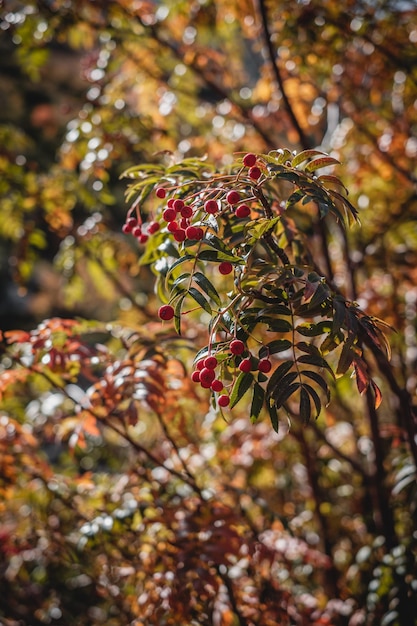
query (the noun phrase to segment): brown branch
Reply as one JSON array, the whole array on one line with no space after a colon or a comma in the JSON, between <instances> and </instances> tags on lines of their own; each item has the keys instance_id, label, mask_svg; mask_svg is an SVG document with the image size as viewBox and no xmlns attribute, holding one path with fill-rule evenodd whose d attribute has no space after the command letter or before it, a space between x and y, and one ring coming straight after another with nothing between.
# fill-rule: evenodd
<instances>
[{"instance_id":1,"label":"brown branch","mask_svg":"<svg viewBox=\"0 0 417 626\"><path fill-rule=\"evenodd\" d=\"M373 394L369 386L366 392L366 400L373 444L375 459L375 470L373 478L371 482L371 494L373 497L373 506L375 518L375 522L379 532L385 536L388 550L399 543L396 535L393 516L389 504L389 499L386 487L386 475L384 467L384 456L382 446L382 441L380 436L378 416L375 407Z\"/></svg>"},{"instance_id":2,"label":"brown branch","mask_svg":"<svg viewBox=\"0 0 417 626\"><path fill-rule=\"evenodd\" d=\"M256 4L262 26L264 42L268 53L270 63L274 77L281 93L286 111L291 121L291 123L299 138L299 142L303 149L308 149L313 147L313 143L304 132L296 116L287 94L282 76L276 61L276 54L272 42L271 35L269 29L267 11L264 0L256 0Z\"/></svg>"}]
</instances>

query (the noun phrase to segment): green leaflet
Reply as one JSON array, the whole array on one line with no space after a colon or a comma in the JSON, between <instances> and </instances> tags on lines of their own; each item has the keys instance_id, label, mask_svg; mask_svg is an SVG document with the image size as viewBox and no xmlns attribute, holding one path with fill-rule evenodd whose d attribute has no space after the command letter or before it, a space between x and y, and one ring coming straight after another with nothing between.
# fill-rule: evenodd
<instances>
[{"instance_id":1,"label":"green leaflet","mask_svg":"<svg viewBox=\"0 0 417 626\"><path fill-rule=\"evenodd\" d=\"M296 167L300 164L316 156L327 156L323 152L313 149L309 149L311 150L305 150L299 153L292 159L291 164L292 167Z\"/></svg>"},{"instance_id":2,"label":"green leaflet","mask_svg":"<svg viewBox=\"0 0 417 626\"><path fill-rule=\"evenodd\" d=\"M188 291L188 293L201 307L204 310L209 314L211 315L212 313L212 309L209 303L206 299L202 293L195 288L194 287L190 287Z\"/></svg>"},{"instance_id":3,"label":"green leaflet","mask_svg":"<svg viewBox=\"0 0 417 626\"><path fill-rule=\"evenodd\" d=\"M255 382L254 386L251 406L250 415L251 422L254 423L258 418L264 404L265 395L265 391L259 384Z\"/></svg>"},{"instance_id":4,"label":"green leaflet","mask_svg":"<svg viewBox=\"0 0 417 626\"><path fill-rule=\"evenodd\" d=\"M235 382L233 388L230 398L230 408L233 408L240 400L243 396L250 388L254 380L252 373L240 373Z\"/></svg>"},{"instance_id":5,"label":"green leaflet","mask_svg":"<svg viewBox=\"0 0 417 626\"><path fill-rule=\"evenodd\" d=\"M267 387L267 392L269 396L271 393L278 385L282 379L293 366L295 361L289 360L284 362L274 371L269 380Z\"/></svg>"},{"instance_id":6,"label":"green leaflet","mask_svg":"<svg viewBox=\"0 0 417 626\"><path fill-rule=\"evenodd\" d=\"M310 173L322 168L331 166L336 165L340 165L340 161L332 157L328 156L323 156L312 161L305 166L305 171Z\"/></svg>"},{"instance_id":7,"label":"green leaflet","mask_svg":"<svg viewBox=\"0 0 417 626\"><path fill-rule=\"evenodd\" d=\"M194 272L193 279L201 289L205 292L208 297L212 300L219 306L221 306L221 301L218 293L214 286L211 282L203 273L199 272Z\"/></svg>"}]
</instances>

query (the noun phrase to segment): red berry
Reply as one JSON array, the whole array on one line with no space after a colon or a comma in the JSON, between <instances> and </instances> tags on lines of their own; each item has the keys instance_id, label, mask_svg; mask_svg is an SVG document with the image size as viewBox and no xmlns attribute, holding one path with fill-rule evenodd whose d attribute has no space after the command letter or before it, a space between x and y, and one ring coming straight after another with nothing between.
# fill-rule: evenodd
<instances>
[{"instance_id":1,"label":"red berry","mask_svg":"<svg viewBox=\"0 0 417 626\"><path fill-rule=\"evenodd\" d=\"M174 198L170 198L167 202L167 207L169 208L173 208L173 207L175 200Z\"/></svg>"},{"instance_id":2,"label":"red berry","mask_svg":"<svg viewBox=\"0 0 417 626\"><path fill-rule=\"evenodd\" d=\"M211 199L206 201L204 205L204 209L207 213L212 214L218 213L219 207L218 203L215 199Z\"/></svg>"},{"instance_id":3,"label":"red berry","mask_svg":"<svg viewBox=\"0 0 417 626\"><path fill-rule=\"evenodd\" d=\"M178 230L179 228L179 227L178 223L174 220L175 221L170 221L167 226L167 230L172 233Z\"/></svg>"},{"instance_id":4,"label":"red berry","mask_svg":"<svg viewBox=\"0 0 417 626\"><path fill-rule=\"evenodd\" d=\"M122 227L122 231L124 234L128 234L131 233L132 230L126 222Z\"/></svg>"},{"instance_id":5,"label":"red berry","mask_svg":"<svg viewBox=\"0 0 417 626\"><path fill-rule=\"evenodd\" d=\"M133 236L135 237L139 237L142 233L142 231L141 226L137 225L139 226L134 227L132 231L131 231Z\"/></svg>"},{"instance_id":6,"label":"red berry","mask_svg":"<svg viewBox=\"0 0 417 626\"><path fill-rule=\"evenodd\" d=\"M230 349L233 355L238 355L242 354L245 350L245 345L243 341L236 339L235 339L231 341L230 345Z\"/></svg>"},{"instance_id":7,"label":"red berry","mask_svg":"<svg viewBox=\"0 0 417 626\"><path fill-rule=\"evenodd\" d=\"M173 203L173 208L178 212L182 210L184 208L185 204L183 200L181 199L176 199Z\"/></svg>"},{"instance_id":8,"label":"red berry","mask_svg":"<svg viewBox=\"0 0 417 626\"><path fill-rule=\"evenodd\" d=\"M251 212L251 211L248 205L244 204L240 205L236 208L235 213L236 217L241 218L245 218L249 216Z\"/></svg>"},{"instance_id":9,"label":"red berry","mask_svg":"<svg viewBox=\"0 0 417 626\"><path fill-rule=\"evenodd\" d=\"M208 356L204 361L204 367L208 369L214 370L217 366L217 358L214 356Z\"/></svg>"},{"instance_id":10,"label":"red berry","mask_svg":"<svg viewBox=\"0 0 417 626\"><path fill-rule=\"evenodd\" d=\"M251 153L247 153L244 157L243 160L243 164L247 167L251 167L255 165L257 158L255 154Z\"/></svg>"},{"instance_id":11,"label":"red berry","mask_svg":"<svg viewBox=\"0 0 417 626\"><path fill-rule=\"evenodd\" d=\"M132 217L131 217L126 220L126 225L127 225L132 229L136 226L138 225L138 221L136 218Z\"/></svg>"},{"instance_id":12,"label":"red berry","mask_svg":"<svg viewBox=\"0 0 417 626\"><path fill-rule=\"evenodd\" d=\"M166 208L163 213L163 217L165 221L169 222L173 221L176 217L176 212L174 208Z\"/></svg>"},{"instance_id":13,"label":"red berry","mask_svg":"<svg viewBox=\"0 0 417 626\"><path fill-rule=\"evenodd\" d=\"M185 218L181 218L180 223L180 227L185 230L187 229L190 224L189 225L189 220Z\"/></svg>"},{"instance_id":14,"label":"red berry","mask_svg":"<svg viewBox=\"0 0 417 626\"><path fill-rule=\"evenodd\" d=\"M201 371L204 367L204 363L205 359L203 359L199 360L196 364L196 368Z\"/></svg>"},{"instance_id":15,"label":"red berry","mask_svg":"<svg viewBox=\"0 0 417 626\"><path fill-rule=\"evenodd\" d=\"M174 308L170 305L163 305L159 308L158 315L161 320L170 321L174 316Z\"/></svg>"},{"instance_id":16,"label":"red berry","mask_svg":"<svg viewBox=\"0 0 417 626\"><path fill-rule=\"evenodd\" d=\"M194 226L188 226L185 231L187 239L193 240L197 240L198 238L198 228Z\"/></svg>"},{"instance_id":17,"label":"red berry","mask_svg":"<svg viewBox=\"0 0 417 626\"><path fill-rule=\"evenodd\" d=\"M255 180L259 179L261 175L261 171L259 167L255 166L250 168L248 173L250 178L254 179Z\"/></svg>"},{"instance_id":18,"label":"red berry","mask_svg":"<svg viewBox=\"0 0 417 626\"><path fill-rule=\"evenodd\" d=\"M143 244L147 242L149 238L149 236L147 234L143 233L139 235L138 239L139 243Z\"/></svg>"},{"instance_id":19,"label":"red berry","mask_svg":"<svg viewBox=\"0 0 417 626\"><path fill-rule=\"evenodd\" d=\"M198 370L196 370L192 372L191 376L191 380L196 383L200 382L200 371Z\"/></svg>"},{"instance_id":20,"label":"red berry","mask_svg":"<svg viewBox=\"0 0 417 626\"><path fill-rule=\"evenodd\" d=\"M250 358L245 358L247 359L243 359L239 365L239 370L246 373L250 372L252 368L252 363Z\"/></svg>"},{"instance_id":21,"label":"red berry","mask_svg":"<svg viewBox=\"0 0 417 626\"><path fill-rule=\"evenodd\" d=\"M196 239L199 240L203 239L204 235L204 230L200 227L195 227L197 228Z\"/></svg>"},{"instance_id":22,"label":"red berry","mask_svg":"<svg viewBox=\"0 0 417 626\"><path fill-rule=\"evenodd\" d=\"M233 269L233 265L229 262L226 261L222 262L221 262L218 268L220 273L223 275L226 275L231 273Z\"/></svg>"},{"instance_id":23,"label":"red berry","mask_svg":"<svg viewBox=\"0 0 417 626\"><path fill-rule=\"evenodd\" d=\"M184 229L180 228L178 228L174 233L174 237L177 242L181 242L185 241L186 237L186 233Z\"/></svg>"},{"instance_id":24,"label":"red berry","mask_svg":"<svg viewBox=\"0 0 417 626\"><path fill-rule=\"evenodd\" d=\"M158 198L163 199L166 197L166 191L164 188L160 187L158 188L157 188L155 193Z\"/></svg>"},{"instance_id":25,"label":"red berry","mask_svg":"<svg viewBox=\"0 0 417 626\"><path fill-rule=\"evenodd\" d=\"M221 407L227 407L230 403L230 399L228 395L220 395L218 399L218 405Z\"/></svg>"},{"instance_id":26,"label":"red berry","mask_svg":"<svg viewBox=\"0 0 417 626\"><path fill-rule=\"evenodd\" d=\"M221 391L223 388L223 384L221 380L217 379L216 379L211 383L211 387L212 391L217 392Z\"/></svg>"},{"instance_id":27,"label":"red berry","mask_svg":"<svg viewBox=\"0 0 417 626\"><path fill-rule=\"evenodd\" d=\"M151 222L148 227L148 232L151 234L153 234L160 230L160 226L158 222Z\"/></svg>"},{"instance_id":28,"label":"red berry","mask_svg":"<svg viewBox=\"0 0 417 626\"><path fill-rule=\"evenodd\" d=\"M229 191L226 197L228 203L232 205L233 205L239 202L240 198L240 193L234 190L230 190L232 191Z\"/></svg>"},{"instance_id":29,"label":"red berry","mask_svg":"<svg viewBox=\"0 0 417 626\"><path fill-rule=\"evenodd\" d=\"M258 364L258 370L263 373L267 373L271 370L272 366L272 364L270 360L266 358L262 359L261 359Z\"/></svg>"},{"instance_id":30,"label":"red berry","mask_svg":"<svg viewBox=\"0 0 417 626\"><path fill-rule=\"evenodd\" d=\"M191 206L185 205L180 211L182 217L185 218L189 218L192 216L193 212L193 210Z\"/></svg>"},{"instance_id":31,"label":"red berry","mask_svg":"<svg viewBox=\"0 0 417 626\"><path fill-rule=\"evenodd\" d=\"M204 383L208 382L210 386L211 384L215 378L215 373L213 369L210 369L206 367L202 367L204 368L200 371L200 383Z\"/></svg>"}]
</instances>

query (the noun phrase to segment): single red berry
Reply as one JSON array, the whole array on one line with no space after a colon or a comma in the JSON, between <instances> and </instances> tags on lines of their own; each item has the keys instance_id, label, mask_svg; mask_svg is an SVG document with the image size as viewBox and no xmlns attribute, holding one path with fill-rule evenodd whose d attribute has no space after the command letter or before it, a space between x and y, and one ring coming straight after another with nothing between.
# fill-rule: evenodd
<instances>
[{"instance_id":1,"label":"single red berry","mask_svg":"<svg viewBox=\"0 0 417 626\"><path fill-rule=\"evenodd\" d=\"M229 204L233 205L238 203L240 199L240 193L234 190L230 190L232 191L229 191L226 197L226 199Z\"/></svg>"},{"instance_id":2,"label":"single red berry","mask_svg":"<svg viewBox=\"0 0 417 626\"><path fill-rule=\"evenodd\" d=\"M214 214L218 212L219 208L218 202L213 199L209 199L211 200L207 200L204 204L204 209L207 213L212 214Z\"/></svg>"},{"instance_id":3,"label":"single red berry","mask_svg":"<svg viewBox=\"0 0 417 626\"><path fill-rule=\"evenodd\" d=\"M189 220L185 218L181 218L180 223L180 227L185 230L188 228L189 224Z\"/></svg>"},{"instance_id":4,"label":"single red berry","mask_svg":"<svg viewBox=\"0 0 417 626\"><path fill-rule=\"evenodd\" d=\"M208 356L204 361L204 367L209 369L214 370L217 366L217 358L214 356Z\"/></svg>"},{"instance_id":5,"label":"single red berry","mask_svg":"<svg viewBox=\"0 0 417 626\"><path fill-rule=\"evenodd\" d=\"M204 367L204 363L205 359L203 359L199 360L196 364L196 368L201 371Z\"/></svg>"},{"instance_id":6,"label":"single red berry","mask_svg":"<svg viewBox=\"0 0 417 626\"><path fill-rule=\"evenodd\" d=\"M173 221L176 217L176 212L174 208L166 208L163 213L163 217L165 221L169 222Z\"/></svg>"},{"instance_id":7,"label":"single red berry","mask_svg":"<svg viewBox=\"0 0 417 626\"><path fill-rule=\"evenodd\" d=\"M197 240L198 238L198 228L194 226L188 226L185 230L187 239L193 240Z\"/></svg>"},{"instance_id":8,"label":"single red berry","mask_svg":"<svg viewBox=\"0 0 417 626\"><path fill-rule=\"evenodd\" d=\"M158 198L163 199L167 196L165 188L160 187L158 188L157 188L155 193Z\"/></svg>"},{"instance_id":9,"label":"single red berry","mask_svg":"<svg viewBox=\"0 0 417 626\"><path fill-rule=\"evenodd\" d=\"M252 368L252 363L250 358L245 358L247 359L243 359L239 365L239 370L246 373L250 372Z\"/></svg>"},{"instance_id":10,"label":"single red berry","mask_svg":"<svg viewBox=\"0 0 417 626\"><path fill-rule=\"evenodd\" d=\"M230 399L228 395L220 395L218 399L218 405L221 407L227 407L230 403Z\"/></svg>"},{"instance_id":11,"label":"single red berry","mask_svg":"<svg viewBox=\"0 0 417 626\"><path fill-rule=\"evenodd\" d=\"M131 233L132 230L126 222L122 227L122 232L125 234L127 234Z\"/></svg>"},{"instance_id":12,"label":"single red berry","mask_svg":"<svg viewBox=\"0 0 417 626\"><path fill-rule=\"evenodd\" d=\"M198 370L196 370L192 372L191 376L191 380L196 383L200 382L200 371Z\"/></svg>"},{"instance_id":13,"label":"single red berry","mask_svg":"<svg viewBox=\"0 0 417 626\"><path fill-rule=\"evenodd\" d=\"M200 371L200 383L207 382L211 385L216 376L214 370L206 367L202 367L204 368Z\"/></svg>"},{"instance_id":14,"label":"single red berry","mask_svg":"<svg viewBox=\"0 0 417 626\"><path fill-rule=\"evenodd\" d=\"M161 320L167 321L171 320L174 316L174 308L170 305L163 305L159 308L158 313L158 315Z\"/></svg>"},{"instance_id":15,"label":"single red berry","mask_svg":"<svg viewBox=\"0 0 417 626\"><path fill-rule=\"evenodd\" d=\"M159 223L154 221L155 222L151 222L148 227L148 232L151 234L153 234L160 230L160 225Z\"/></svg>"},{"instance_id":16,"label":"single red berry","mask_svg":"<svg viewBox=\"0 0 417 626\"><path fill-rule=\"evenodd\" d=\"M179 227L178 223L174 220L172 221L170 221L167 226L167 230L172 233L178 230L179 228Z\"/></svg>"},{"instance_id":17,"label":"single red berry","mask_svg":"<svg viewBox=\"0 0 417 626\"><path fill-rule=\"evenodd\" d=\"M212 391L216 392L220 392L223 388L223 384L221 380L217 379L216 379L211 383L211 387Z\"/></svg>"},{"instance_id":18,"label":"single red berry","mask_svg":"<svg viewBox=\"0 0 417 626\"><path fill-rule=\"evenodd\" d=\"M174 233L174 237L177 242L181 242L185 241L186 237L186 233L184 229L180 228L178 228Z\"/></svg>"},{"instance_id":19,"label":"single red berry","mask_svg":"<svg viewBox=\"0 0 417 626\"><path fill-rule=\"evenodd\" d=\"M196 236L196 240L202 240L204 236L204 230L200 227L196 227L197 229Z\"/></svg>"},{"instance_id":20,"label":"single red berry","mask_svg":"<svg viewBox=\"0 0 417 626\"><path fill-rule=\"evenodd\" d=\"M142 233L142 231L141 226L138 225L132 229L132 235L135 237L139 237Z\"/></svg>"},{"instance_id":21,"label":"single red berry","mask_svg":"<svg viewBox=\"0 0 417 626\"><path fill-rule=\"evenodd\" d=\"M243 160L243 164L247 167L251 167L255 165L257 158L255 154L251 153L247 153L244 157Z\"/></svg>"},{"instance_id":22,"label":"single red berry","mask_svg":"<svg viewBox=\"0 0 417 626\"><path fill-rule=\"evenodd\" d=\"M248 205L244 204L241 205L240 205L235 209L235 213L236 217L241 218L245 218L249 216L251 212L251 211Z\"/></svg>"},{"instance_id":23,"label":"single red berry","mask_svg":"<svg viewBox=\"0 0 417 626\"><path fill-rule=\"evenodd\" d=\"M167 202L167 207L169 208L173 208L173 207L175 200L174 198L170 198Z\"/></svg>"},{"instance_id":24,"label":"single red berry","mask_svg":"<svg viewBox=\"0 0 417 626\"><path fill-rule=\"evenodd\" d=\"M230 345L230 349L233 355L238 355L242 354L245 350L245 345L243 341L236 339L235 339L231 341Z\"/></svg>"},{"instance_id":25,"label":"single red berry","mask_svg":"<svg viewBox=\"0 0 417 626\"><path fill-rule=\"evenodd\" d=\"M227 275L230 274L233 270L233 266L230 262L224 261L225 262L221 262L218 268L221 275Z\"/></svg>"},{"instance_id":26,"label":"single red berry","mask_svg":"<svg viewBox=\"0 0 417 626\"><path fill-rule=\"evenodd\" d=\"M258 370L263 373L267 373L271 370L272 366L272 364L270 360L266 358L262 359L261 359L258 364Z\"/></svg>"},{"instance_id":27,"label":"single red berry","mask_svg":"<svg viewBox=\"0 0 417 626\"><path fill-rule=\"evenodd\" d=\"M255 166L254 166L250 168L248 173L250 178L254 179L255 180L259 179L261 175L261 171L259 167Z\"/></svg>"},{"instance_id":28,"label":"single red berry","mask_svg":"<svg viewBox=\"0 0 417 626\"><path fill-rule=\"evenodd\" d=\"M135 218L133 217L131 217L126 220L126 224L132 229L136 226L138 225L138 220Z\"/></svg>"},{"instance_id":29,"label":"single red berry","mask_svg":"<svg viewBox=\"0 0 417 626\"><path fill-rule=\"evenodd\" d=\"M180 210L180 212L182 217L185 218L190 218L193 214L193 210L191 206L187 205Z\"/></svg>"},{"instance_id":30,"label":"single red berry","mask_svg":"<svg viewBox=\"0 0 417 626\"><path fill-rule=\"evenodd\" d=\"M173 203L173 208L178 212L182 210L184 208L185 204L183 200L181 199L176 199Z\"/></svg>"},{"instance_id":31,"label":"single red berry","mask_svg":"<svg viewBox=\"0 0 417 626\"><path fill-rule=\"evenodd\" d=\"M138 239L139 243L143 244L147 242L149 238L149 236L147 234L143 233L139 235Z\"/></svg>"}]
</instances>

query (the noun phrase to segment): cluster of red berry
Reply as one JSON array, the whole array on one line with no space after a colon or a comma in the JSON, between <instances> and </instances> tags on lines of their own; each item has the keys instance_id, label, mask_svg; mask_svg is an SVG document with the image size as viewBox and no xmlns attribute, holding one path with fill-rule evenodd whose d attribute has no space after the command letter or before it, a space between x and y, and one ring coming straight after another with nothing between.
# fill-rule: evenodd
<instances>
[{"instance_id":1,"label":"cluster of red berry","mask_svg":"<svg viewBox=\"0 0 417 626\"><path fill-rule=\"evenodd\" d=\"M162 213L162 222L153 221L146 223L141 223L139 213L137 218L128 215L122 232L131 234L137 238L140 243L145 243L150 235L160 230L162 226L169 232L178 243L187 241L198 242L204 238L205 232L203 228L204 222L191 223L198 212L198 220L203 210L206 215L214 215L226 211L230 212L236 217L242 219L249 218L252 212L250 206L246 204L239 191L235 189L225 190L221 188L217 188L209 192L211 196L202 201L200 195L196 201L177 197L170 197L167 201ZM217 357L212 354L197 363L191 377L194 382L218 394L217 402L220 407L227 407L230 403L230 396L226 393L221 393L224 389L224 384L216 375L216 369L219 363ZM254 369L266 374L273 366L268 358L257 359L249 353L246 357L247 347L240 339L233 339L228 346L230 364L241 372L248 373ZM243 166L248 169L247 176L255 183L262 175L256 154L248 153L242 158ZM166 321L173 320L175 313L174 307L170 304L164 304L159 308L158 315L161 320ZM218 266L219 274L228 275L233 271L233 264L228 261L221 261ZM162 186L157 186L155 192L156 197L160 200L165 200L167 196L167 190Z\"/></svg>"},{"instance_id":2,"label":"cluster of red berry","mask_svg":"<svg viewBox=\"0 0 417 626\"><path fill-rule=\"evenodd\" d=\"M262 358L258 360L249 353L245 355L248 351L244 342L238 339L233 339L228 346L229 357L226 353L226 362L230 362L231 356L233 367L237 367L240 372L246 373L257 370L259 372L266 374L272 369L272 364L269 358ZM211 354L196 363L196 369L192 372L191 377L192 381L199 384L204 388L210 389L214 392L219 393L224 390L224 385L222 381L216 374L216 370L219 363L218 359L215 355ZM223 407L227 407L230 403L230 398L227 393L223 393L217 397L218 406Z\"/></svg>"},{"instance_id":3,"label":"cluster of red berry","mask_svg":"<svg viewBox=\"0 0 417 626\"><path fill-rule=\"evenodd\" d=\"M191 204L187 204L182 198L169 198L162 214L168 232L172 233L173 238L180 243L187 240L198 241L204 238L204 230L201 226L195 225L191 222L195 209ZM142 223L140 219L129 214L121 230L126 234L132 234L142 244L146 243L150 235L160 230L161 224L155 220L148 223ZM229 207L234 207L234 215L242 219L250 217L251 209L247 204L241 202L240 192L231 189L226 195L226 201ZM256 182L262 175L261 169L256 165L257 161L256 155L248 152L243 159L243 165L248 168L248 177ZM207 215L215 215L222 210L221 198L208 198L203 205L203 209ZM164 187L160 186L156 188L155 194L158 199L164 200L167 195L167 191ZM228 271L222 271L229 265L224 265L219 271L224 274L230 273L232 268Z\"/></svg>"},{"instance_id":4,"label":"cluster of red berry","mask_svg":"<svg viewBox=\"0 0 417 626\"><path fill-rule=\"evenodd\" d=\"M125 223L122 228L123 233L127 234L131 234L137 239L140 244L145 244L149 238L150 235L157 232L160 228L160 224L156 221L152 221L147 224L141 224L137 218L133 217L128 217Z\"/></svg>"}]
</instances>

